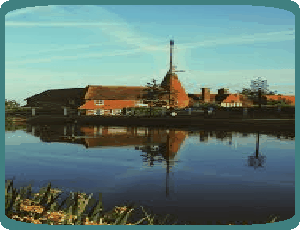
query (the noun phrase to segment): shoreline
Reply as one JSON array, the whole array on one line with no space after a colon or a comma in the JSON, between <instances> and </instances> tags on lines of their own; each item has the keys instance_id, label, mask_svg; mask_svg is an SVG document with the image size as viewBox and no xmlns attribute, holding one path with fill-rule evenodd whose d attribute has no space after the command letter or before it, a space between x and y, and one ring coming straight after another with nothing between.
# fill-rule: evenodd
<instances>
[{"instance_id":1,"label":"shoreline","mask_svg":"<svg viewBox=\"0 0 300 230\"><path fill-rule=\"evenodd\" d=\"M263 130L295 130L295 119L278 119L256 118L252 119L234 118L215 118L193 117L154 117L150 118L142 117L109 117L87 116L76 117L72 118L60 116L38 116L34 117L30 117L25 122L32 125L41 124L58 124L75 123L79 125L96 125L119 126L145 126L181 128L201 128L219 130L217 129L222 129Z\"/></svg>"}]
</instances>

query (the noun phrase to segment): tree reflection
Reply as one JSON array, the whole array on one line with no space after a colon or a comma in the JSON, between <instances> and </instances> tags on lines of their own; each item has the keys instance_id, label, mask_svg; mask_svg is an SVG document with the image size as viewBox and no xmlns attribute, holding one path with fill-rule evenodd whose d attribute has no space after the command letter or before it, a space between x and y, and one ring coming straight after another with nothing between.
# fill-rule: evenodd
<instances>
[{"instance_id":1,"label":"tree reflection","mask_svg":"<svg viewBox=\"0 0 300 230\"><path fill-rule=\"evenodd\" d=\"M151 145L145 146L135 147L136 150L140 150L146 154L142 154L144 162L148 162L148 166L153 167L155 162L166 162L166 197L169 198L170 196L170 172L172 167L174 166L175 162L174 158L179 150L187 135L187 131L179 131L171 129L172 130L166 130L167 136L165 143L161 143L157 145Z\"/></svg>"},{"instance_id":2,"label":"tree reflection","mask_svg":"<svg viewBox=\"0 0 300 230\"><path fill-rule=\"evenodd\" d=\"M151 168L152 167L154 166L154 162L158 162L161 163L164 159L166 163L166 198L169 198L170 192L169 193L170 189L169 183L170 179L169 177L170 172L170 168L172 167L170 159L170 154L167 153L168 150L167 145L168 144L161 144L157 146L147 146L135 147L136 150L140 150L146 154L144 154L140 155L143 157L143 162L148 162L148 164Z\"/></svg>"},{"instance_id":3,"label":"tree reflection","mask_svg":"<svg viewBox=\"0 0 300 230\"><path fill-rule=\"evenodd\" d=\"M254 155L250 156L248 156L248 166L250 167L254 167L254 169L260 168L264 168L265 166L266 160L266 156L261 155L259 152L259 132L257 132L256 147L256 151Z\"/></svg>"}]
</instances>

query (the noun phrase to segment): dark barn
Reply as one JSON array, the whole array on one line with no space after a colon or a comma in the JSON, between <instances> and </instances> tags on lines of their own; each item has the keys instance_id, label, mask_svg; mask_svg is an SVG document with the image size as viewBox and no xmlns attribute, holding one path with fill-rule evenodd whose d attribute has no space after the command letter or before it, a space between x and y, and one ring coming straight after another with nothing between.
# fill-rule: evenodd
<instances>
[{"instance_id":1,"label":"dark barn","mask_svg":"<svg viewBox=\"0 0 300 230\"><path fill-rule=\"evenodd\" d=\"M56 115L61 116L78 115L78 108L84 103L84 99L86 88L70 88L68 89L58 89L48 90L25 99L27 103L25 107L31 108L30 116L41 115Z\"/></svg>"}]
</instances>

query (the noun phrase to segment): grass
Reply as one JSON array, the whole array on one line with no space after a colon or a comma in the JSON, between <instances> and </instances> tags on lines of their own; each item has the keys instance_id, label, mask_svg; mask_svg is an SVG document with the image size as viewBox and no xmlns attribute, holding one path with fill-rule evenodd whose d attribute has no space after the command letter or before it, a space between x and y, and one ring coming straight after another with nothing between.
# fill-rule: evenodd
<instances>
[{"instance_id":1,"label":"grass","mask_svg":"<svg viewBox=\"0 0 300 230\"><path fill-rule=\"evenodd\" d=\"M148 213L143 206L128 205L116 206L110 211L105 213L103 211L102 196L100 192L98 201L91 197L93 194L88 195L84 193L72 192L66 197L62 198L63 191L51 188L51 182L45 187L40 189L39 193L32 193L31 185L28 186L19 190L13 189L13 181L7 180L5 184L5 212L6 216L17 221L37 224L60 225L166 225L185 224L180 222L175 218L170 215L163 217ZM279 221L279 216L271 215L266 223L273 223ZM226 223L226 225L231 225L242 224L244 225L253 224L246 221L236 222L231 221ZM207 224L222 224L219 222L209 223Z\"/></svg>"}]
</instances>

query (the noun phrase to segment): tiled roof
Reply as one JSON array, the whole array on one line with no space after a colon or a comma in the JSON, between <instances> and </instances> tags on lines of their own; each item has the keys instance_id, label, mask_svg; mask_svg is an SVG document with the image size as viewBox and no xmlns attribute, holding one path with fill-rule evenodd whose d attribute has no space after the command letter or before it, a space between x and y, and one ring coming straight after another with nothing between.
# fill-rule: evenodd
<instances>
[{"instance_id":1,"label":"tiled roof","mask_svg":"<svg viewBox=\"0 0 300 230\"><path fill-rule=\"evenodd\" d=\"M144 95L145 93L144 89L146 89L146 87L120 86L88 86L88 89L86 94L85 97L86 100L136 100L142 97L143 93Z\"/></svg>"},{"instance_id":2,"label":"tiled roof","mask_svg":"<svg viewBox=\"0 0 300 230\"><path fill-rule=\"evenodd\" d=\"M25 99L26 100L30 99L37 100L49 100L67 98L72 98L76 97L79 98L84 94L85 88L68 88L64 89L55 89L47 90L39 94L34 95Z\"/></svg>"},{"instance_id":3,"label":"tiled roof","mask_svg":"<svg viewBox=\"0 0 300 230\"><path fill-rule=\"evenodd\" d=\"M229 94L227 98L226 96L226 99L222 102L225 103L240 102L242 100L242 96L240 95L234 94L230 94L230 96Z\"/></svg>"},{"instance_id":4,"label":"tiled roof","mask_svg":"<svg viewBox=\"0 0 300 230\"><path fill-rule=\"evenodd\" d=\"M266 94L267 100L276 100L274 101L280 100L284 100L291 101L292 104L295 104L295 96L287 95L267 95Z\"/></svg>"}]
</instances>

